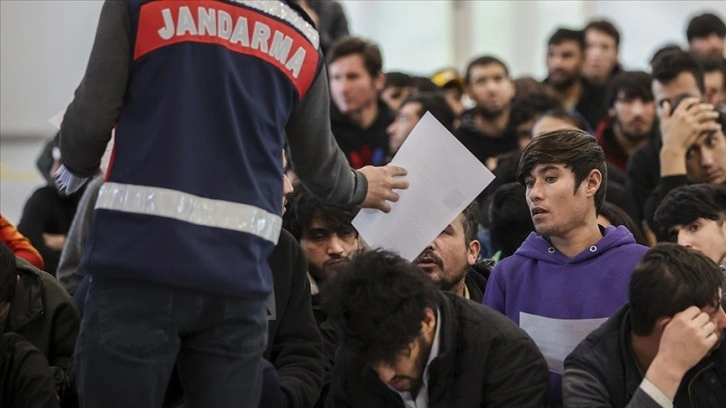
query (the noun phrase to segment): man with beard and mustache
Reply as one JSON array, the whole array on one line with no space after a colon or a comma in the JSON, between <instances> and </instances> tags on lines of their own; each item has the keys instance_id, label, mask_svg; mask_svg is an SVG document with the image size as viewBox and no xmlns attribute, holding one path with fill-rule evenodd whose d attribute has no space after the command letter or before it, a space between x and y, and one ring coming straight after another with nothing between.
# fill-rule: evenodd
<instances>
[{"instance_id":1,"label":"man with beard and mustache","mask_svg":"<svg viewBox=\"0 0 726 408\"><path fill-rule=\"evenodd\" d=\"M710 408L723 407L726 400L726 347L720 346L726 327L726 315L723 308L722 274L717 265L701 253L673 243L661 243L648 251L633 272L629 285L629 303L620 308L610 319L586 338L566 359L563 390L565 405L569 407L689 407Z\"/></svg>"},{"instance_id":2,"label":"man with beard and mustache","mask_svg":"<svg viewBox=\"0 0 726 408\"><path fill-rule=\"evenodd\" d=\"M607 108L599 91L583 78L581 73L585 60L585 41L583 31L560 28L549 38L546 62L549 76L543 81L552 87L558 95L567 109L574 110L584 117L591 128L595 128L599 122L607 113Z\"/></svg>"},{"instance_id":3,"label":"man with beard and mustache","mask_svg":"<svg viewBox=\"0 0 726 408\"><path fill-rule=\"evenodd\" d=\"M320 306L320 293L326 291L324 287L330 277L360 249L360 242L357 230L353 227L351 222L357 212L355 206L344 206L327 203L314 197L302 186L296 186L288 201L288 208L283 217L283 227L289 231L299 242L308 265L308 279L310 283L313 309L318 326L327 318Z\"/></svg>"},{"instance_id":4,"label":"man with beard and mustache","mask_svg":"<svg viewBox=\"0 0 726 408\"><path fill-rule=\"evenodd\" d=\"M624 172L627 170L627 164L630 157L636 150L643 146L653 137L657 137L657 129L654 125L656 120L656 109L651 88L652 79L648 73L637 71L619 73L611 82L608 92L608 118L602 121L596 131L595 136L605 153L606 160Z\"/></svg>"},{"instance_id":5,"label":"man with beard and mustache","mask_svg":"<svg viewBox=\"0 0 726 408\"><path fill-rule=\"evenodd\" d=\"M544 359L531 339L504 316L486 307L463 299L455 294L439 291L435 284L415 265L393 253L381 250L375 250L358 255L331 283L323 303L342 334L342 341L331 377L331 390L326 401L326 407L368 408L373 407L544 407L547 401L547 371Z\"/></svg>"},{"instance_id":6,"label":"man with beard and mustache","mask_svg":"<svg viewBox=\"0 0 726 408\"><path fill-rule=\"evenodd\" d=\"M490 268L489 263L477 261L481 247L477 237L479 214L478 204L474 201L446 227L426 248L413 262L423 270L441 290L448 291L479 303L482 302L486 281Z\"/></svg>"},{"instance_id":7,"label":"man with beard and mustache","mask_svg":"<svg viewBox=\"0 0 726 408\"><path fill-rule=\"evenodd\" d=\"M517 149L517 141L513 134L508 131L510 104L515 92L514 85L510 77L508 67L500 60L491 56L483 56L475 59L469 63L465 74L466 90L469 97L476 102L476 106L462 114L460 126L455 135L465 147L485 165L488 159L493 158L500 154Z\"/></svg>"}]
</instances>

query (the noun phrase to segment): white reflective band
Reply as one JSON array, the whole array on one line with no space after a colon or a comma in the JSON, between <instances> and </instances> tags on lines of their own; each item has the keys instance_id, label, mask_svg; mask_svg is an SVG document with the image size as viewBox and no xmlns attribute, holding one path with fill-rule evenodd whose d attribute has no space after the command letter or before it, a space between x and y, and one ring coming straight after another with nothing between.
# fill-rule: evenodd
<instances>
[{"instance_id":1,"label":"white reflective band","mask_svg":"<svg viewBox=\"0 0 726 408\"><path fill-rule=\"evenodd\" d=\"M310 42L314 45L315 49L319 49L319 32L296 11L282 1L258 0L233 0L235 2L266 13L286 21L290 23L307 37Z\"/></svg>"},{"instance_id":2,"label":"white reflective band","mask_svg":"<svg viewBox=\"0 0 726 408\"><path fill-rule=\"evenodd\" d=\"M201 197L180 191L163 188L107 182L101 188L95 208L171 218L197 225L213 227L244 232L251 234L272 242L276 244L279 237L282 221L281 217L251 205Z\"/></svg>"}]
</instances>

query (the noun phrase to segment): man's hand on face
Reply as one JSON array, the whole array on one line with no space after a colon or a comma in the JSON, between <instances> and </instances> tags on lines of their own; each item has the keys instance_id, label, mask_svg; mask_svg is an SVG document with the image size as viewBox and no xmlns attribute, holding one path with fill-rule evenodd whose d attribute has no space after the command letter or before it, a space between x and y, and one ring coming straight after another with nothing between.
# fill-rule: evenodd
<instances>
[{"instance_id":1,"label":"man's hand on face","mask_svg":"<svg viewBox=\"0 0 726 408\"><path fill-rule=\"evenodd\" d=\"M669 101L663 103L663 112L660 124L664 150L673 151L684 155L701 134L714 132L720 130L721 126L716 120L718 117L718 112L714 110L713 104L700 103L698 99L694 97L683 99L676 109L673 111Z\"/></svg>"},{"instance_id":2,"label":"man's hand on face","mask_svg":"<svg viewBox=\"0 0 726 408\"><path fill-rule=\"evenodd\" d=\"M665 394L669 399L673 400L683 377L685 373L703 359L717 343L718 337L715 331L716 327L710 316L694 306L692 306L677 314L666 324L661 337L658 352L655 358L646 373L646 378Z\"/></svg>"},{"instance_id":3,"label":"man's hand on face","mask_svg":"<svg viewBox=\"0 0 726 408\"><path fill-rule=\"evenodd\" d=\"M664 102L660 126L663 144L660 153L660 163L661 177L687 174L686 155L688 151L700 135L720 130L721 126L717 121L718 115L711 104L700 103L697 98L685 98L674 111L669 101Z\"/></svg>"},{"instance_id":4,"label":"man's hand on face","mask_svg":"<svg viewBox=\"0 0 726 408\"><path fill-rule=\"evenodd\" d=\"M405 169L395 166L388 165L378 167L370 166L366 166L358 170L366 177L368 185L368 189L366 197L360 206L363 208L375 208L387 213L391 208L387 201L395 202L399 200L399 195L394 190L406 189L409 185L405 177L407 173Z\"/></svg>"}]
</instances>

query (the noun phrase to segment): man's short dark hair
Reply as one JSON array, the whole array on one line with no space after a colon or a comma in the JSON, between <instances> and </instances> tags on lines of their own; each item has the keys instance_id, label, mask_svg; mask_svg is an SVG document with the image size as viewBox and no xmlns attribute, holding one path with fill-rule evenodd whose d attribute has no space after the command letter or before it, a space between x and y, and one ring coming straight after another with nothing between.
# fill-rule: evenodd
<instances>
[{"instance_id":1,"label":"man's short dark hair","mask_svg":"<svg viewBox=\"0 0 726 408\"><path fill-rule=\"evenodd\" d=\"M616 47L619 47L620 43L620 34L618 30L610 21L604 20L598 20L589 22L583 31L586 32L592 29L604 33L614 39Z\"/></svg>"},{"instance_id":2,"label":"man's short dark hair","mask_svg":"<svg viewBox=\"0 0 726 408\"><path fill-rule=\"evenodd\" d=\"M384 88L393 87L414 87L415 83L413 77L405 73L401 72L386 72L385 75L385 81Z\"/></svg>"},{"instance_id":3,"label":"man's short dark hair","mask_svg":"<svg viewBox=\"0 0 726 408\"><path fill-rule=\"evenodd\" d=\"M361 56L366 70L374 78L382 72L382 56L378 45L358 37L350 36L344 36L336 41L327 52L326 61L328 66L341 58L356 54Z\"/></svg>"},{"instance_id":4,"label":"man's short dark hair","mask_svg":"<svg viewBox=\"0 0 726 408\"><path fill-rule=\"evenodd\" d=\"M648 73L641 71L626 71L618 74L612 79L608 87L607 100L608 106L612 108L617 100L620 93L623 93L624 98L629 99L640 99L645 102L650 102L654 100L654 96L651 88L652 78Z\"/></svg>"},{"instance_id":5,"label":"man's short dark hair","mask_svg":"<svg viewBox=\"0 0 726 408\"><path fill-rule=\"evenodd\" d=\"M537 119L545 116L555 118L569 123L574 126L578 129L586 132L589 127L585 119L581 116L577 115L561 106L547 111L538 116Z\"/></svg>"},{"instance_id":6,"label":"man's short dark hair","mask_svg":"<svg viewBox=\"0 0 726 408\"><path fill-rule=\"evenodd\" d=\"M700 218L716 221L720 223L726 222L726 186L706 184L694 184L674 189L662 200L655 212L654 220L660 238L674 240L673 231L676 226L685 226Z\"/></svg>"},{"instance_id":7,"label":"man's short dark hair","mask_svg":"<svg viewBox=\"0 0 726 408\"><path fill-rule=\"evenodd\" d=\"M572 41L577 43L581 51L584 51L585 49L584 31L580 30L575 30L564 28L558 28L552 35L548 40L548 46L555 45L559 45L563 43L568 41Z\"/></svg>"},{"instance_id":8,"label":"man's short dark hair","mask_svg":"<svg viewBox=\"0 0 726 408\"><path fill-rule=\"evenodd\" d=\"M699 61L703 70L704 74L707 73L718 71L721 75L724 80L724 86L726 86L726 62L721 58L706 57L702 57Z\"/></svg>"},{"instance_id":9,"label":"man's short dark hair","mask_svg":"<svg viewBox=\"0 0 726 408\"><path fill-rule=\"evenodd\" d=\"M523 151L517 174L517 181L524 186L525 179L537 165L549 163L556 164L562 164L573 172L575 177L574 193L594 168L602 174L602 182L595 196L596 213L600 210L605 200L605 192L607 185L607 167L604 152L594 137L583 131L570 129L549 132L534 138Z\"/></svg>"},{"instance_id":10,"label":"man's short dark hair","mask_svg":"<svg viewBox=\"0 0 726 408\"><path fill-rule=\"evenodd\" d=\"M288 203L287 210L283 217L283 227L287 230L299 241L315 220L319 221L324 226L331 230L336 231L342 227L352 227L351 223L358 210L356 206L346 206L333 204L317 199L301 185L297 184L288 199Z\"/></svg>"},{"instance_id":11,"label":"man's short dark hair","mask_svg":"<svg viewBox=\"0 0 726 408\"><path fill-rule=\"evenodd\" d=\"M4 242L0 242L0 305L12 302L16 290L17 282L17 270L16 257L12 251Z\"/></svg>"},{"instance_id":12,"label":"man's short dark hair","mask_svg":"<svg viewBox=\"0 0 726 408\"><path fill-rule=\"evenodd\" d=\"M343 344L356 355L370 363L383 362L394 363L398 353L404 349L421 334L421 323L425 317L427 308L436 311L440 301L438 289L430 278L419 268L394 253L383 250L373 250L356 255L336 277L331 281L323 298L323 306L329 313L329 319L333 319L342 334Z\"/></svg>"},{"instance_id":13,"label":"man's short dark hair","mask_svg":"<svg viewBox=\"0 0 726 408\"><path fill-rule=\"evenodd\" d=\"M430 92L428 93L436 92L440 92L441 90L430 78L423 76L414 76L413 79L414 87L417 92Z\"/></svg>"},{"instance_id":14,"label":"man's short dark hair","mask_svg":"<svg viewBox=\"0 0 726 408\"><path fill-rule=\"evenodd\" d=\"M478 202L474 201L462 211L463 217L463 221L464 233L467 246L470 243L475 240L477 240L479 223L480 219L480 212Z\"/></svg>"},{"instance_id":15,"label":"man's short dark hair","mask_svg":"<svg viewBox=\"0 0 726 408\"><path fill-rule=\"evenodd\" d=\"M554 94L547 92L541 92L536 91L532 92L517 93L512 100L511 104L509 122L509 128L515 132L517 127L525 123L534 119L541 114L550 110L560 108L564 108L560 99Z\"/></svg>"},{"instance_id":16,"label":"man's short dark hair","mask_svg":"<svg viewBox=\"0 0 726 408\"><path fill-rule=\"evenodd\" d=\"M486 55L478 57L470 61L466 69L465 78L465 83L470 86L471 76L471 71L474 67L479 66L484 66L492 64L496 64L501 66L504 71L506 76L509 77L509 70L506 64L501 60L493 56Z\"/></svg>"},{"instance_id":17,"label":"man's short dark hair","mask_svg":"<svg viewBox=\"0 0 726 408\"><path fill-rule=\"evenodd\" d=\"M501 185L494 193L490 207L490 233L495 249L502 251L504 257L514 254L530 233L535 230L528 205L526 201L526 187L516 182Z\"/></svg>"},{"instance_id":18,"label":"man's short dark hair","mask_svg":"<svg viewBox=\"0 0 726 408\"><path fill-rule=\"evenodd\" d=\"M672 243L659 243L645 253L632 274L629 286L629 294L631 329L635 335L646 336L652 333L659 318L671 317L691 306L702 308L709 306L719 306L721 300L718 295L718 290L722 287L723 277L721 269L713 261L697 251Z\"/></svg>"},{"instance_id":19,"label":"man's short dark hair","mask_svg":"<svg viewBox=\"0 0 726 408\"><path fill-rule=\"evenodd\" d=\"M720 18L714 14L710 13L706 13L693 17L690 21L687 27L686 34L689 44L693 39L707 37L712 34L716 34L722 38L726 37L726 26Z\"/></svg>"},{"instance_id":20,"label":"man's short dark hair","mask_svg":"<svg viewBox=\"0 0 726 408\"><path fill-rule=\"evenodd\" d=\"M693 76L701 93L705 93L704 79L703 70L699 62L695 56L687 52L680 50L673 50L664 53L656 58L652 64L652 73L653 79L663 84L667 84L677 78L681 73L688 72Z\"/></svg>"},{"instance_id":21,"label":"man's short dark hair","mask_svg":"<svg viewBox=\"0 0 726 408\"><path fill-rule=\"evenodd\" d=\"M404 99L400 106L402 107L410 103L418 103L422 106L418 113L419 117L421 117L428 111L451 132L453 133L456 116L453 110L446 100L444 94L439 91L437 92L423 92L413 93Z\"/></svg>"}]
</instances>

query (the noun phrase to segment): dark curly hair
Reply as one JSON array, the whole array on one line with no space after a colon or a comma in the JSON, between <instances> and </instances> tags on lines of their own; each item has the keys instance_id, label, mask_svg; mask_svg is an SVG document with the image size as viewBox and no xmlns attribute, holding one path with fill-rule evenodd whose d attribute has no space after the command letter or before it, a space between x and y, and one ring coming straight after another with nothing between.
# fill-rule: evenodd
<instances>
[{"instance_id":1,"label":"dark curly hair","mask_svg":"<svg viewBox=\"0 0 726 408\"><path fill-rule=\"evenodd\" d=\"M329 283L328 290L323 294L322 305L342 334L343 345L353 353L369 363L383 362L394 363L398 353L420 336L421 330L421 323L425 318L427 309L437 310L440 300L439 291L431 279L419 268L392 252L378 249L359 254Z\"/></svg>"},{"instance_id":2,"label":"dark curly hair","mask_svg":"<svg viewBox=\"0 0 726 408\"><path fill-rule=\"evenodd\" d=\"M722 286L723 274L719 267L710 259L695 250L672 243L659 243L644 254L638 265L633 271L629 285L629 299L632 331L637 335L643 336L651 334L658 319L672 316L691 306L702 308L706 306L718 306L720 302L718 291Z\"/></svg>"},{"instance_id":3,"label":"dark curly hair","mask_svg":"<svg viewBox=\"0 0 726 408\"><path fill-rule=\"evenodd\" d=\"M357 207L332 204L318 199L305 189L302 184L296 183L294 190L288 198L287 209L283 217L283 227L289 231L299 242L302 237L303 233L308 230L313 221L317 220L321 222L324 226L333 231L337 231L343 228L352 228L351 222L359 210Z\"/></svg>"}]
</instances>

